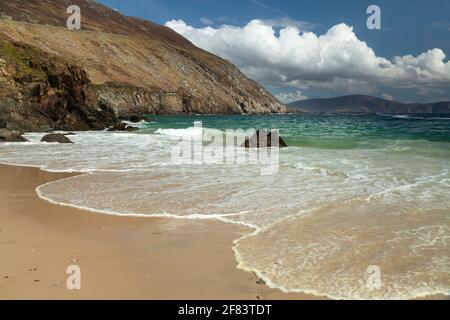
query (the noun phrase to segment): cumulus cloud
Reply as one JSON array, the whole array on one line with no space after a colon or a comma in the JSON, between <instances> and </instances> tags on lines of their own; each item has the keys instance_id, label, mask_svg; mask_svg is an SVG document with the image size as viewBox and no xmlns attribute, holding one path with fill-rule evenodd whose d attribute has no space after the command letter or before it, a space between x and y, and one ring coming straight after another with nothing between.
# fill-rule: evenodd
<instances>
[{"instance_id":1,"label":"cumulus cloud","mask_svg":"<svg viewBox=\"0 0 450 320\"><path fill-rule=\"evenodd\" d=\"M298 91L286 93L282 93L275 95L277 99L286 104L289 103L297 101L304 100L308 99L308 97L304 95L303 95L301 91L297 90Z\"/></svg>"},{"instance_id":2,"label":"cumulus cloud","mask_svg":"<svg viewBox=\"0 0 450 320\"><path fill-rule=\"evenodd\" d=\"M339 90L356 91L369 93L376 90L381 85L399 88L441 88L450 86L450 62L446 61L446 55L441 49L435 48L416 56L411 55L399 56L389 59L375 55L374 50L356 36L352 27L342 23L332 27L325 34L319 35L302 28L301 24L284 23L283 27L277 30L278 21L262 20L256 19L242 27L225 25L215 28L208 26L204 28L195 28L180 20L167 21L166 25L187 38L196 45L228 60L235 64L250 77L263 84L279 87L290 87L303 90L314 87Z\"/></svg>"}]
</instances>

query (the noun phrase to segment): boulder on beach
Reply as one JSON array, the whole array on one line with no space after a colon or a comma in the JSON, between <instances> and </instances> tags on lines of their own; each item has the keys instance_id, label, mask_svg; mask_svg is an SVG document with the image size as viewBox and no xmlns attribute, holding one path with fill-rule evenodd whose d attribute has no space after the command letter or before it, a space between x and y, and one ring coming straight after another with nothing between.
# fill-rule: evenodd
<instances>
[{"instance_id":1,"label":"boulder on beach","mask_svg":"<svg viewBox=\"0 0 450 320\"><path fill-rule=\"evenodd\" d=\"M66 135L62 134L46 134L41 140L41 142L58 143L63 143L67 144L69 143L73 143Z\"/></svg>"},{"instance_id":2,"label":"boulder on beach","mask_svg":"<svg viewBox=\"0 0 450 320\"><path fill-rule=\"evenodd\" d=\"M23 137L19 132L8 130L10 129L3 128L1 129L0 130L0 143L3 142L27 142L28 140Z\"/></svg>"},{"instance_id":3,"label":"boulder on beach","mask_svg":"<svg viewBox=\"0 0 450 320\"><path fill-rule=\"evenodd\" d=\"M246 139L243 145L246 148L265 148L278 147L280 148L287 147L287 145L283 138L278 135L278 133L272 132L268 132L263 129L259 129L261 130L257 130L255 134L251 137ZM273 134L277 135L273 137L275 142L276 143L272 144L272 136ZM266 137L266 141L264 142L263 136L264 137Z\"/></svg>"}]
</instances>

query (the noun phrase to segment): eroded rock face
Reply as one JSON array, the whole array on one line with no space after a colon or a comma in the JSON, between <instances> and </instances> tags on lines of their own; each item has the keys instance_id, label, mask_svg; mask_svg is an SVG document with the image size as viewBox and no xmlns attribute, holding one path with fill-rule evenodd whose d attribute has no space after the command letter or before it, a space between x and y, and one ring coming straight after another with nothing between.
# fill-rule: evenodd
<instances>
[{"instance_id":1,"label":"eroded rock face","mask_svg":"<svg viewBox=\"0 0 450 320\"><path fill-rule=\"evenodd\" d=\"M73 143L66 135L62 134L48 134L43 137L42 136L41 142L56 143L68 144Z\"/></svg>"},{"instance_id":2,"label":"eroded rock face","mask_svg":"<svg viewBox=\"0 0 450 320\"><path fill-rule=\"evenodd\" d=\"M4 129L0 129L0 143L5 142L27 142L28 140L23 137L19 132L12 131L8 129L2 128Z\"/></svg>"},{"instance_id":3,"label":"eroded rock face","mask_svg":"<svg viewBox=\"0 0 450 320\"><path fill-rule=\"evenodd\" d=\"M59 58L47 54L35 48L0 39L0 80L2 84L0 88L0 127L4 127L14 130L43 132L47 131L62 130L66 131L99 130L116 125L121 118L138 122L145 119L144 114L242 113L252 102L237 102L227 106L209 97L200 99L184 89L174 92L165 92L157 88L144 89L130 85L109 82L101 85L95 85L91 83L86 72L83 68L69 64ZM130 131L136 128L117 128L116 130ZM256 105L250 110L258 110Z\"/></svg>"},{"instance_id":4,"label":"eroded rock face","mask_svg":"<svg viewBox=\"0 0 450 320\"><path fill-rule=\"evenodd\" d=\"M58 58L52 57L37 49L7 41L0 41L0 72L3 77L0 89L0 124L8 129L26 131L40 131L65 130L69 131L102 129L114 124L118 118L114 110L90 97L90 82L83 68L68 64Z\"/></svg>"}]
</instances>

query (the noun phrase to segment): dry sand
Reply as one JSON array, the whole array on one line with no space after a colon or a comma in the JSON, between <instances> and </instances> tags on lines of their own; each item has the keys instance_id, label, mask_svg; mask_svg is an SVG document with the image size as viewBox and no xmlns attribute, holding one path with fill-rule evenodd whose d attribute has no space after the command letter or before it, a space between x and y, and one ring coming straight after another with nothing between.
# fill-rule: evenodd
<instances>
[{"instance_id":1,"label":"dry sand","mask_svg":"<svg viewBox=\"0 0 450 320\"><path fill-rule=\"evenodd\" d=\"M36 187L47 182L67 177L69 174L57 174L45 172L38 169L0 165L0 299L258 299L313 299L317 297L300 294L286 294L257 283L255 275L238 269L231 247L232 241L249 232L246 228L217 221L199 221L174 219L121 217L104 215L51 204L40 199L35 192ZM81 267L81 290L70 290L66 289L67 267L74 264Z\"/></svg>"}]
</instances>

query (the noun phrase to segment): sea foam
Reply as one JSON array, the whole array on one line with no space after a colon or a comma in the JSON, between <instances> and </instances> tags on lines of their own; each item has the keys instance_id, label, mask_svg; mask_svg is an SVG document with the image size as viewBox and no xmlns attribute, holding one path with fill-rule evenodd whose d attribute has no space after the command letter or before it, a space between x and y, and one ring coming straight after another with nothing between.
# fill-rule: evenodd
<instances>
[{"instance_id":1,"label":"sea foam","mask_svg":"<svg viewBox=\"0 0 450 320\"><path fill-rule=\"evenodd\" d=\"M384 140L378 148L358 149L334 149L290 147L281 151L279 173L272 176L261 176L253 166L208 165L174 165L171 159L171 147L187 134L194 135L200 133L191 128L183 129L161 129L152 134L92 132L78 133L70 138L76 143L69 145L57 145L38 142L43 134L27 134L30 144L0 144L0 163L33 166L52 171L76 171L84 174L39 186L36 191L40 197L52 203L84 209L94 212L126 216L149 217L153 216L189 219L213 219L245 225L255 230L248 235L235 241L233 248L240 268L255 272L271 286L290 292L304 292L339 299L402 299L447 293L450 288L450 180L448 154L441 142ZM367 267L377 265L381 270L382 287L377 291L367 287ZM396 150L406 144L408 151Z\"/></svg>"}]
</instances>

